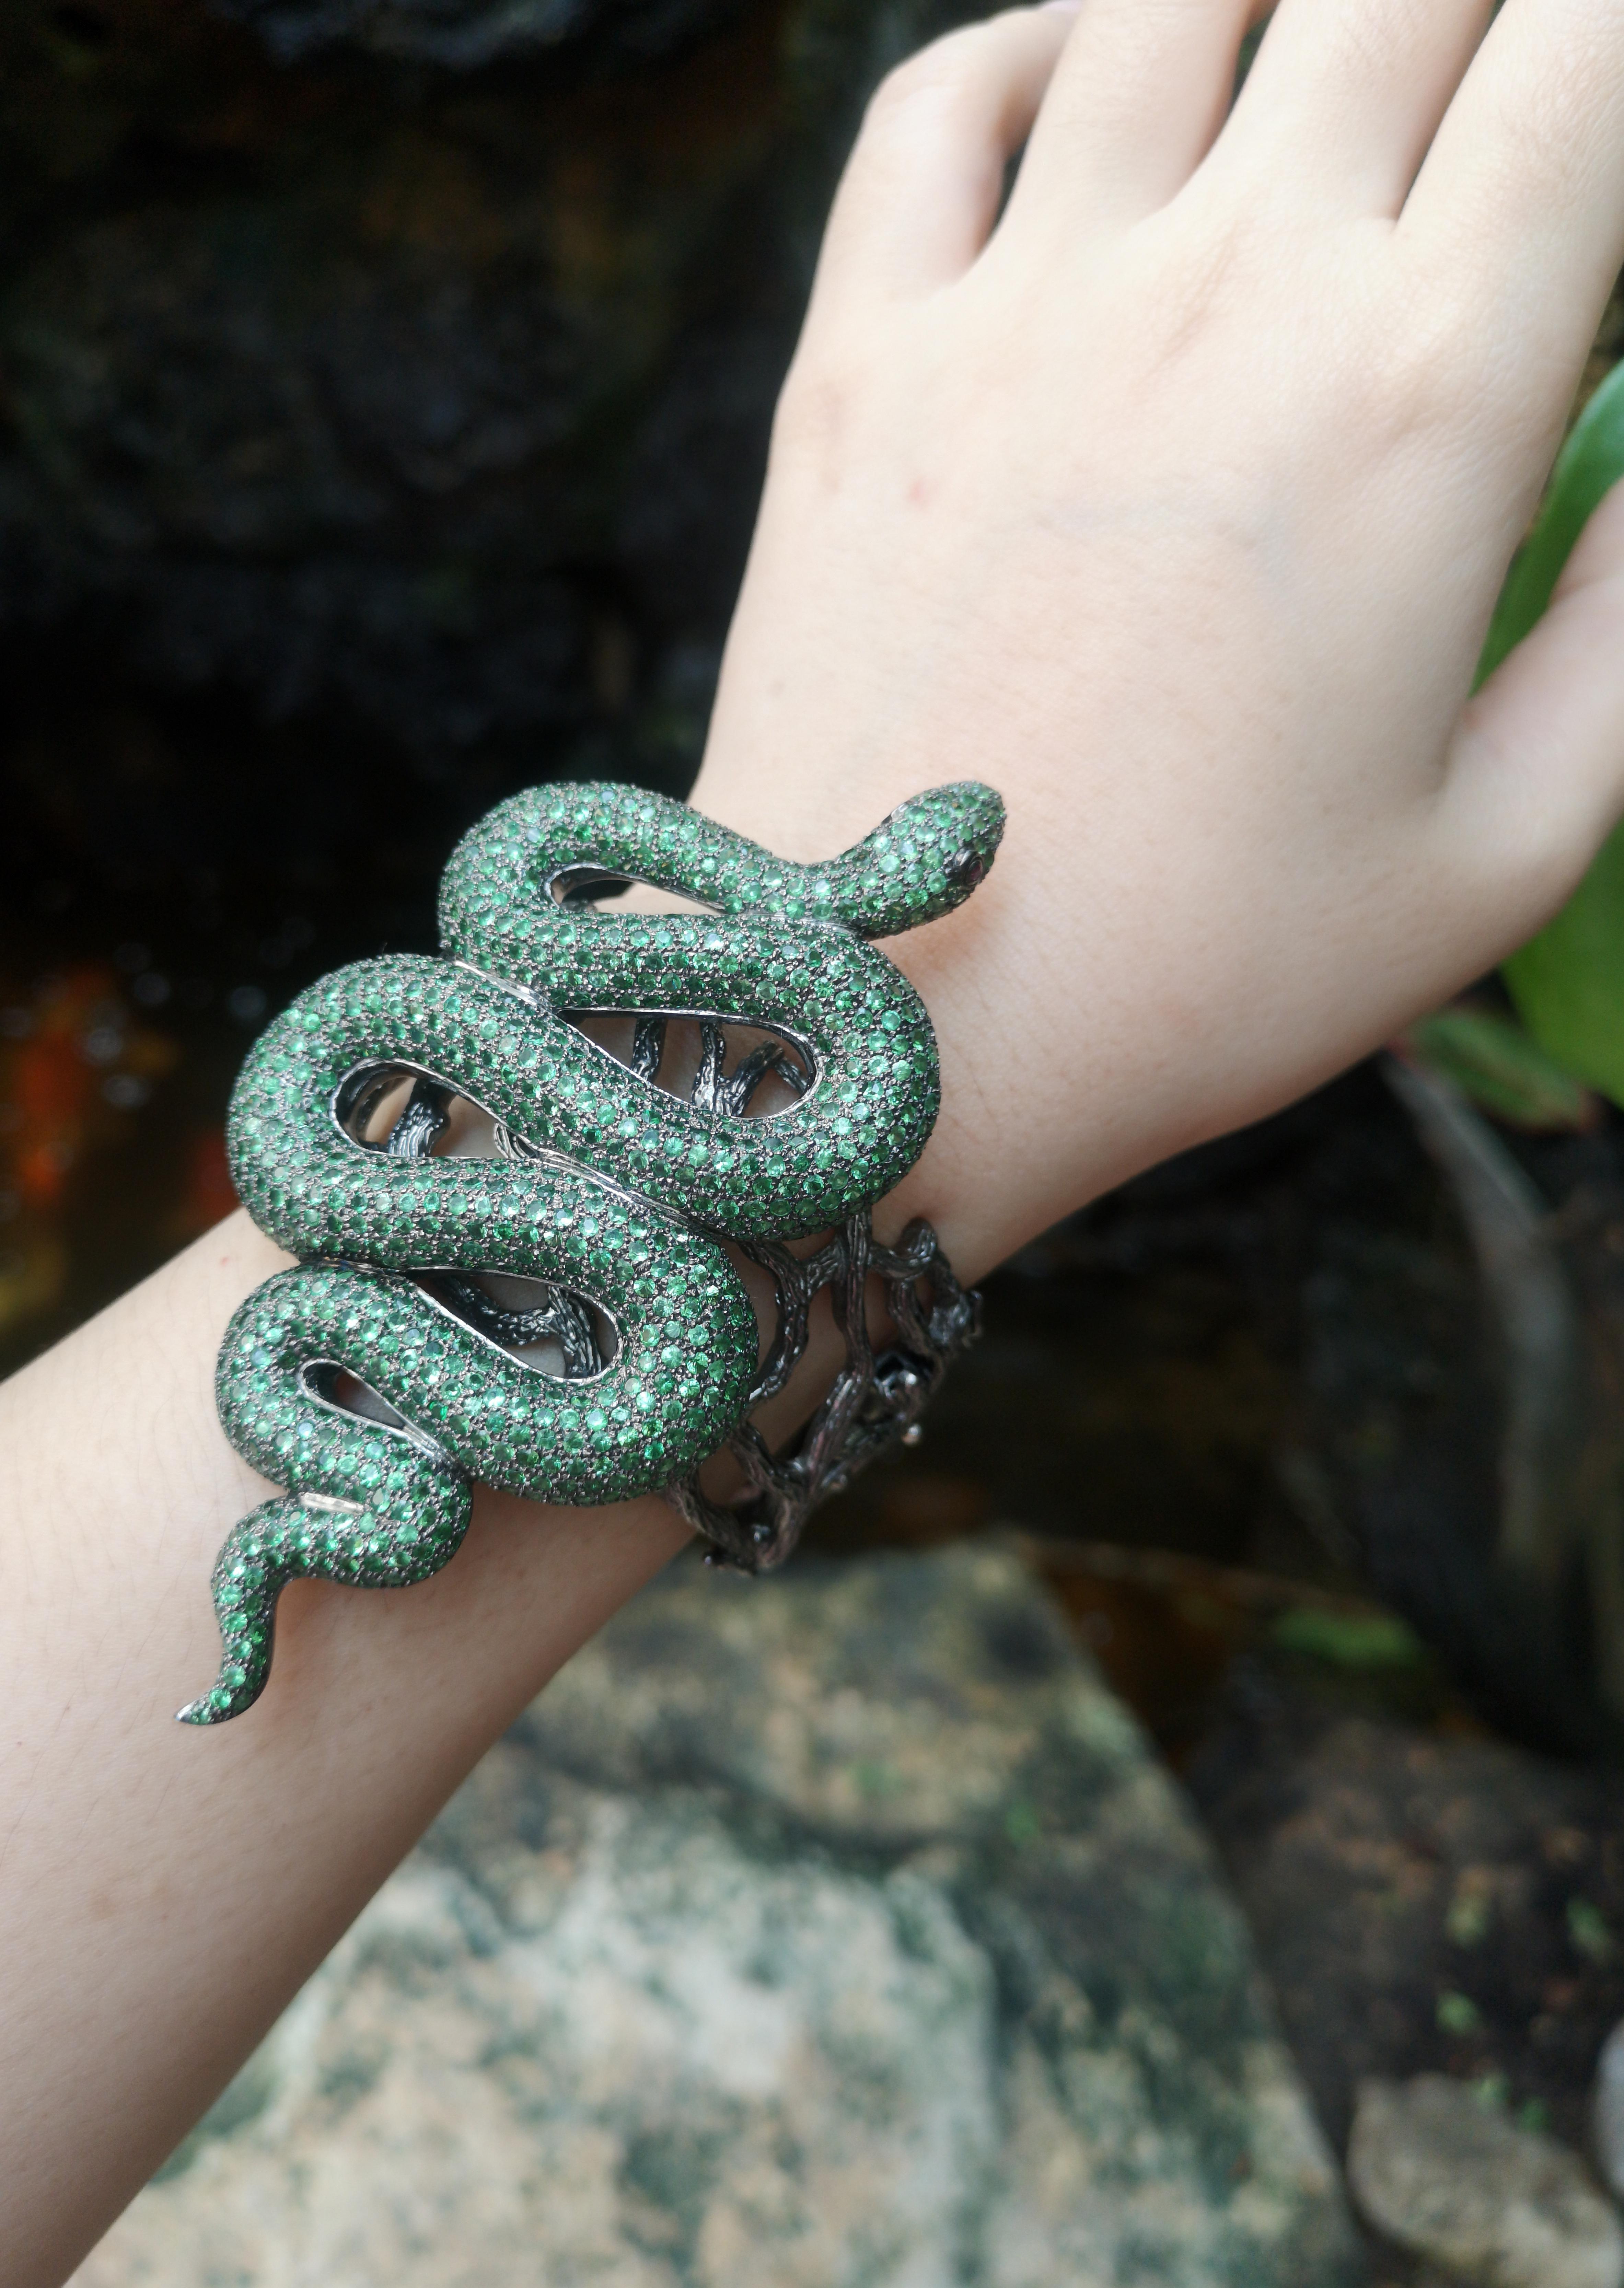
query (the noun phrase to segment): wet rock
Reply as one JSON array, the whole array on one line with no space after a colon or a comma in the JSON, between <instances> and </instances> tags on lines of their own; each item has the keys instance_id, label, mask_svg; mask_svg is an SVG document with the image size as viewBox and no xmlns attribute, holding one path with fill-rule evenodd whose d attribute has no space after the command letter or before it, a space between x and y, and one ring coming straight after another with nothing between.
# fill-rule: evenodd
<instances>
[{"instance_id":1,"label":"wet rock","mask_svg":"<svg viewBox=\"0 0 1624 2288\"><path fill-rule=\"evenodd\" d=\"M51 630L146 689L228 694L262 717L359 726L430 769L481 752L531 778L543 767L617 768L681 784L693 767L709 692L689 693L695 660L714 663L744 558L777 387L792 344L823 213L864 98L888 61L969 8L967 0L92 0L70 9L25 0L0 22L0 636L27 648Z\"/></svg>"},{"instance_id":2,"label":"wet rock","mask_svg":"<svg viewBox=\"0 0 1624 2288\"><path fill-rule=\"evenodd\" d=\"M1363 2213L1386 2236L1440 2263L1459 2278L1486 2288L1618 2288L1624 2278L1624 2230L1574 2155L1551 2138L1516 2127L1460 2082L1428 2074L1403 2085L1373 2079L1362 2085L1347 2158L1349 2184Z\"/></svg>"},{"instance_id":3,"label":"wet rock","mask_svg":"<svg viewBox=\"0 0 1624 2288\"><path fill-rule=\"evenodd\" d=\"M64 213L12 267L0 331L12 408L11 451L0 450L0 616L40 625L95 610L131 671L162 687L244 691L270 716L346 717L431 756L525 737L579 738L655 695L660 644L684 633L696 594L723 615L741 557L778 361L752 363L746 404L716 393L705 423L685 422L673 454L652 456L642 443L683 361L693 261L728 225L728 203L761 163L760 129L725 108L692 136L655 144L646 100L625 99L615 122L530 87L469 120L334 98L293 147L274 134L250 179ZM716 460L713 430L727 431L735 477L720 500L699 498L689 463ZM688 600L659 586L662 568L682 552L697 584ZM637 541L652 528L662 550L645 578ZM635 481L641 517L623 536L627 488Z\"/></svg>"},{"instance_id":4,"label":"wet rock","mask_svg":"<svg viewBox=\"0 0 1624 2288\"><path fill-rule=\"evenodd\" d=\"M722 0L214 0L219 12L252 26L276 57L289 62L331 47L354 46L375 54L470 71L506 58L525 58L575 42L606 39L633 55L659 56L693 38L726 10Z\"/></svg>"},{"instance_id":5,"label":"wet rock","mask_svg":"<svg viewBox=\"0 0 1624 2288\"><path fill-rule=\"evenodd\" d=\"M487 1761L290 2012L213 2115L86 2264L77 2288L194 2288L226 2277L273 2288L315 2278L409 2288L588 2278L641 2288L988 2284L990 2288L1111 2288L1153 2277L1173 2288L1341 2288L1357 2276L1335 2175L1262 1999L1245 1931L1178 1794L1013 1558L981 1549L820 1569L753 1585L680 1565L579 1657Z\"/></svg>"}]
</instances>

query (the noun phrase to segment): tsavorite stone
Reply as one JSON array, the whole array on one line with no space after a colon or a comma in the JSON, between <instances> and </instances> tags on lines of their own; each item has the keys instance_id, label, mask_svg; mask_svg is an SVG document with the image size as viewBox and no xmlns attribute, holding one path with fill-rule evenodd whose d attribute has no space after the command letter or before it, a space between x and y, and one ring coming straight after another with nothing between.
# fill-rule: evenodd
<instances>
[{"instance_id":1,"label":"tsavorite stone","mask_svg":"<svg viewBox=\"0 0 1624 2288\"><path fill-rule=\"evenodd\" d=\"M793 866L663 798L612 785L539 790L498 806L454 853L442 891L442 961L396 955L336 973L300 997L253 1048L235 1095L229 1137L234 1178L256 1221L304 1262L251 1296L229 1330L217 1372L223 1424L245 1457L289 1489L233 1530L214 1577L225 1649L220 1681L185 1713L203 1723L242 1712L263 1688L279 1588L299 1572L404 1585L443 1564L463 1537L475 1475L537 1499L614 1501L680 1478L730 1434L744 1412L757 1363L755 1314L717 1237L785 1242L834 1229L891 1188L920 1151L936 1116L935 1041L918 997L872 943L949 910L991 862L1002 808L988 789L964 784L920 797L865 842L822 866ZM586 1041L565 1012L706 1009L802 1043L816 1086L770 1119L676 1101ZM615 1329L614 1356L585 1385L509 1360L418 1282L426 1275L510 1273L588 1298ZM474 1099L526 1147L558 1160L416 1158L357 1144L333 1120L334 1100L360 1067L428 1072ZM551 894L552 878L576 865L705 899L710 915L569 912ZM401 1431L335 1412L309 1372L336 1365L383 1391L408 1423Z\"/></svg>"}]
</instances>

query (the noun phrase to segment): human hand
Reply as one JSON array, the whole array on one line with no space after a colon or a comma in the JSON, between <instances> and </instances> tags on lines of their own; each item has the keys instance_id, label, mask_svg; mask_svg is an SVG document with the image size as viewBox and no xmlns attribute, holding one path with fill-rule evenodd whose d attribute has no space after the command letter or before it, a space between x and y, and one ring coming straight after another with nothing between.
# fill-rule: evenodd
<instances>
[{"instance_id":1,"label":"human hand","mask_svg":"<svg viewBox=\"0 0 1624 2288\"><path fill-rule=\"evenodd\" d=\"M1011 821L998 870L960 915L893 948L927 997L943 1041L944 1114L900 1206L930 1212L972 1275L1093 1193L1187 1144L1268 1112L1360 1055L1527 938L1566 897L1624 801L1624 495L1597 512L1547 620L1469 705L1469 680L1508 560L1535 502L1624 243L1624 21L1615 0L1511 0L1485 39L1483 0L1284 0L1226 123L1247 0L1087 0L1082 12L1019 10L940 41L892 75L872 107L832 218L805 332L780 405L768 486L695 801L790 855L828 855L923 785L977 775L1005 792ZM994 229L1006 163L1031 131L1017 182Z\"/></svg>"}]
</instances>

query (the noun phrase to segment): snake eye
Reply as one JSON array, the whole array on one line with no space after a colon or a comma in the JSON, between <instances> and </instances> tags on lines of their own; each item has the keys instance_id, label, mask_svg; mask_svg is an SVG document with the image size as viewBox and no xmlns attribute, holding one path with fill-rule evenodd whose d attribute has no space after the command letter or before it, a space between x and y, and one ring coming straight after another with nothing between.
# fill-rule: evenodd
<instances>
[{"instance_id":1,"label":"snake eye","mask_svg":"<svg viewBox=\"0 0 1624 2288\"><path fill-rule=\"evenodd\" d=\"M945 871L948 880L952 886L973 891L984 878L987 871L986 862L973 846L967 845L961 846L947 862Z\"/></svg>"}]
</instances>

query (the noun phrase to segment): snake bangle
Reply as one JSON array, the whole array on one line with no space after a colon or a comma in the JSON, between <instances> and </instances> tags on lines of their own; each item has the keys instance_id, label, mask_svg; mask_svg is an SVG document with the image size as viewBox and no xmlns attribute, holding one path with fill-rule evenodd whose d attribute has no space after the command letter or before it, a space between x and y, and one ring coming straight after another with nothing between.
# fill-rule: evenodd
<instances>
[{"instance_id":1,"label":"snake bangle","mask_svg":"<svg viewBox=\"0 0 1624 2288\"><path fill-rule=\"evenodd\" d=\"M203 1726L240 1715L265 1688L280 1590L300 1576L373 1587L417 1584L447 1563L467 1530L474 1479L534 1500L591 1506L664 1490L728 1563L763 1571L785 1555L808 1505L894 1437L910 1433L939 1368L975 1333L975 1313L923 1223L892 1250L875 1245L868 1212L919 1158L939 1109L936 1042L920 997L877 944L961 904L991 866L1004 825L999 797L974 782L924 792L834 860L796 864L671 800L616 783L540 786L502 803L464 837L442 878L441 959L397 954L345 966L303 992L254 1044L235 1089L227 1140L235 1185L257 1225L299 1261L252 1292L231 1320L216 1370L220 1419L236 1451L283 1490L232 1529L212 1576L223 1656L216 1683L179 1714ZM748 1418L800 1355L811 1296L826 1284L847 1343L846 1367L796 1450L775 1456ZM764 1360L756 1313L728 1242L772 1272L780 1323ZM751 1498L723 1505L699 1490L698 1466L724 1445L740 1457ZM862 1294L874 1275L883 1282L898 1340L878 1360L869 1349ZM589 902L634 881L689 901L684 911L641 913ZM686 1095L658 1084L675 1025L700 1045ZM489 1156L445 1149L460 1105L489 1122ZM630 1021L625 1059L590 1037L592 1018Z\"/></svg>"}]
</instances>

